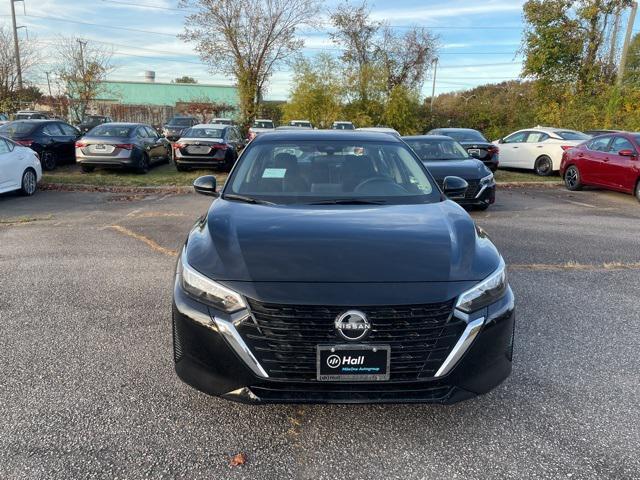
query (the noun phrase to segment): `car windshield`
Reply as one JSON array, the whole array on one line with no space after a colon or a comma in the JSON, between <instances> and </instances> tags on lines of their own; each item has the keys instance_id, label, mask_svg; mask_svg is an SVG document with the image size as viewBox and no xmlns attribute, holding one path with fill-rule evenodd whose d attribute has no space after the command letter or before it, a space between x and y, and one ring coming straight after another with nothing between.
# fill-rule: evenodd
<instances>
[{"instance_id":1,"label":"car windshield","mask_svg":"<svg viewBox=\"0 0 640 480\"><path fill-rule=\"evenodd\" d=\"M291 126L306 127L310 127L312 126L310 122L302 121L293 121L289 123Z\"/></svg>"},{"instance_id":2,"label":"car windshield","mask_svg":"<svg viewBox=\"0 0 640 480\"><path fill-rule=\"evenodd\" d=\"M108 124L104 124L94 128L87 134L88 136L107 137L129 137L131 132L133 128L132 126L112 125Z\"/></svg>"},{"instance_id":3,"label":"car windshield","mask_svg":"<svg viewBox=\"0 0 640 480\"><path fill-rule=\"evenodd\" d=\"M253 128L272 129L274 128L274 125L272 121L255 121L253 125Z\"/></svg>"},{"instance_id":4,"label":"car windshield","mask_svg":"<svg viewBox=\"0 0 640 480\"><path fill-rule=\"evenodd\" d=\"M223 193L224 198L231 199L235 196L240 196L244 199L259 200L280 204L301 203L307 204L322 203L422 203L438 201L441 193L434 186L424 168L404 144L385 142L320 140L293 141L263 142L252 145L245 151L227 183Z\"/></svg>"},{"instance_id":5,"label":"car windshield","mask_svg":"<svg viewBox=\"0 0 640 480\"><path fill-rule=\"evenodd\" d=\"M98 121L103 121L101 120L105 117L97 116L88 116L84 118L83 122L88 123Z\"/></svg>"},{"instance_id":6,"label":"car windshield","mask_svg":"<svg viewBox=\"0 0 640 480\"><path fill-rule=\"evenodd\" d=\"M187 117L182 117L184 118L173 118L169 121L169 125L184 126L189 126L193 123L191 123L191 118Z\"/></svg>"},{"instance_id":7,"label":"car windshield","mask_svg":"<svg viewBox=\"0 0 640 480\"><path fill-rule=\"evenodd\" d=\"M557 131L555 132L561 139L566 140L587 140L591 138L590 136L585 134L581 132L571 131Z\"/></svg>"},{"instance_id":8,"label":"car windshield","mask_svg":"<svg viewBox=\"0 0 640 480\"><path fill-rule=\"evenodd\" d=\"M333 126L334 129L341 130L353 130L355 129L352 123L335 123Z\"/></svg>"},{"instance_id":9,"label":"car windshield","mask_svg":"<svg viewBox=\"0 0 640 480\"><path fill-rule=\"evenodd\" d=\"M422 139L407 139L405 140L411 147L422 161L453 160L458 160L471 158L466 151L457 141L446 139L433 139L426 138Z\"/></svg>"},{"instance_id":10,"label":"car windshield","mask_svg":"<svg viewBox=\"0 0 640 480\"><path fill-rule=\"evenodd\" d=\"M35 129L35 124L28 122L11 122L0 127L0 133L7 136L16 136L27 134L31 132Z\"/></svg>"},{"instance_id":11,"label":"car windshield","mask_svg":"<svg viewBox=\"0 0 640 480\"><path fill-rule=\"evenodd\" d=\"M443 130L438 133L452 138L458 142L487 142L487 141L480 132L473 130Z\"/></svg>"},{"instance_id":12,"label":"car windshield","mask_svg":"<svg viewBox=\"0 0 640 480\"><path fill-rule=\"evenodd\" d=\"M218 139L223 138L225 132L221 129L209 128L191 128L183 134L183 139L184 137L191 138L214 138Z\"/></svg>"}]
</instances>

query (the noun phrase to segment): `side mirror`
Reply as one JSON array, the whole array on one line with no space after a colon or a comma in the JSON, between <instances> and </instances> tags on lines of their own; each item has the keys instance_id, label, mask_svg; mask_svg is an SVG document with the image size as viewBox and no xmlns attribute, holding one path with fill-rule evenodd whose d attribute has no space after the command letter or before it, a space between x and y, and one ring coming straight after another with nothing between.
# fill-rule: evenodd
<instances>
[{"instance_id":1,"label":"side mirror","mask_svg":"<svg viewBox=\"0 0 640 480\"><path fill-rule=\"evenodd\" d=\"M211 175L205 175L197 178L193 183L194 189L197 193L204 195L217 197L218 193L216 190L216 177Z\"/></svg>"},{"instance_id":2,"label":"side mirror","mask_svg":"<svg viewBox=\"0 0 640 480\"><path fill-rule=\"evenodd\" d=\"M443 185L443 190L446 195L451 198L462 197L464 196L469 185L465 180L459 177L455 176L448 176L444 178Z\"/></svg>"},{"instance_id":3,"label":"side mirror","mask_svg":"<svg viewBox=\"0 0 640 480\"><path fill-rule=\"evenodd\" d=\"M504 142L504 138L500 138L498 141L499 144L503 144Z\"/></svg>"},{"instance_id":4,"label":"side mirror","mask_svg":"<svg viewBox=\"0 0 640 480\"><path fill-rule=\"evenodd\" d=\"M620 150L618 153L619 156L630 157L635 157L636 155L636 154L633 150L629 149L622 149L624 150Z\"/></svg>"}]
</instances>

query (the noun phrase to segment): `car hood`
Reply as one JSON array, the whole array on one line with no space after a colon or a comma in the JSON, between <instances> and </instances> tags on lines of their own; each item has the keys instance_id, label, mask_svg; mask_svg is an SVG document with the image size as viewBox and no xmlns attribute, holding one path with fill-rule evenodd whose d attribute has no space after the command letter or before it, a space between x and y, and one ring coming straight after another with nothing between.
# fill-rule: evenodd
<instances>
[{"instance_id":1,"label":"car hood","mask_svg":"<svg viewBox=\"0 0 640 480\"><path fill-rule=\"evenodd\" d=\"M266 282L311 282L315 283L356 282L364 283L399 282L444 282L481 280L498 267L499 255L487 237L478 236L474 222L463 209L450 200L431 204L375 206L272 206L247 204L216 199L207 214L193 229L187 243L187 260L191 266L210 278L223 281Z\"/></svg>"},{"instance_id":2,"label":"car hood","mask_svg":"<svg viewBox=\"0 0 640 480\"><path fill-rule=\"evenodd\" d=\"M467 180L478 180L492 173L481 161L474 159L467 159L465 160L426 161L423 161L423 163L431 173L436 180L440 182L447 176L458 176Z\"/></svg>"}]
</instances>

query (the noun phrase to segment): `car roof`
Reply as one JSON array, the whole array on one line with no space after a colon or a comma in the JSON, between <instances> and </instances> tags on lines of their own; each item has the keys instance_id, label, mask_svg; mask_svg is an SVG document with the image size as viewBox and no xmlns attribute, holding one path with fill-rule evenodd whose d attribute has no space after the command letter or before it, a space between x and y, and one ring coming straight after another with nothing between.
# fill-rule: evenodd
<instances>
[{"instance_id":1,"label":"car roof","mask_svg":"<svg viewBox=\"0 0 640 480\"><path fill-rule=\"evenodd\" d=\"M63 122L67 123L63 120L46 118L48 119L22 119L14 120L8 123L36 123L43 124L55 122Z\"/></svg>"},{"instance_id":2,"label":"car roof","mask_svg":"<svg viewBox=\"0 0 640 480\"><path fill-rule=\"evenodd\" d=\"M448 136L444 135L414 135L412 136L406 136L400 137L404 140L446 140L455 141L454 139Z\"/></svg>"},{"instance_id":3,"label":"car roof","mask_svg":"<svg viewBox=\"0 0 640 480\"><path fill-rule=\"evenodd\" d=\"M108 122L101 125L100 126L106 125L123 126L149 126L148 124L135 122Z\"/></svg>"},{"instance_id":4,"label":"car roof","mask_svg":"<svg viewBox=\"0 0 640 480\"><path fill-rule=\"evenodd\" d=\"M222 129L230 127L229 125L212 123L210 124L198 124L191 127L192 128L209 128Z\"/></svg>"},{"instance_id":5,"label":"car roof","mask_svg":"<svg viewBox=\"0 0 640 480\"><path fill-rule=\"evenodd\" d=\"M435 128L430 131L468 131L479 132L478 130L469 128L446 127L445 127L441 127L443 128Z\"/></svg>"},{"instance_id":6,"label":"car roof","mask_svg":"<svg viewBox=\"0 0 640 480\"><path fill-rule=\"evenodd\" d=\"M541 126L535 126L535 127L518 130L518 132L525 131L537 131L549 133L566 132L564 131L583 133L577 130L566 128L561 128Z\"/></svg>"},{"instance_id":7,"label":"car roof","mask_svg":"<svg viewBox=\"0 0 640 480\"><path fill-rule=\"evenodd\" d=\"M312 140L333 141L341 140L358 141L371 141L401 143L400 139L396 136L385 133L376 132L329 130L277 130L270 132L266 132L256 137L251 143L256 143L278 141Z\"/></svg>"}]
</instances>

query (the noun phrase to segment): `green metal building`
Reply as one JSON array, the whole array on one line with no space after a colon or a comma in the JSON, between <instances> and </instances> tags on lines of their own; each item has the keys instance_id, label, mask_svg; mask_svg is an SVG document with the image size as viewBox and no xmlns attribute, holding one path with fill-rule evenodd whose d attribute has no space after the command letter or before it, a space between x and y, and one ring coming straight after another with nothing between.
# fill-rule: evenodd
<instances>
[{"instance_id":1,"label":"green metal building","mask_svg":"<svg viewBox=\"0 0 640 480\"><path fill-rule=\"evenodd\" d=\"M96 101L102 103L109 103L129 105L166 106L174 107L180 104L194 102L226 103L235 106L239 105L237 87L226 85L174 83L162 83L150 80L146 81L106 81L102 83L102 90Z\"/></svg>"}]
</instances>

